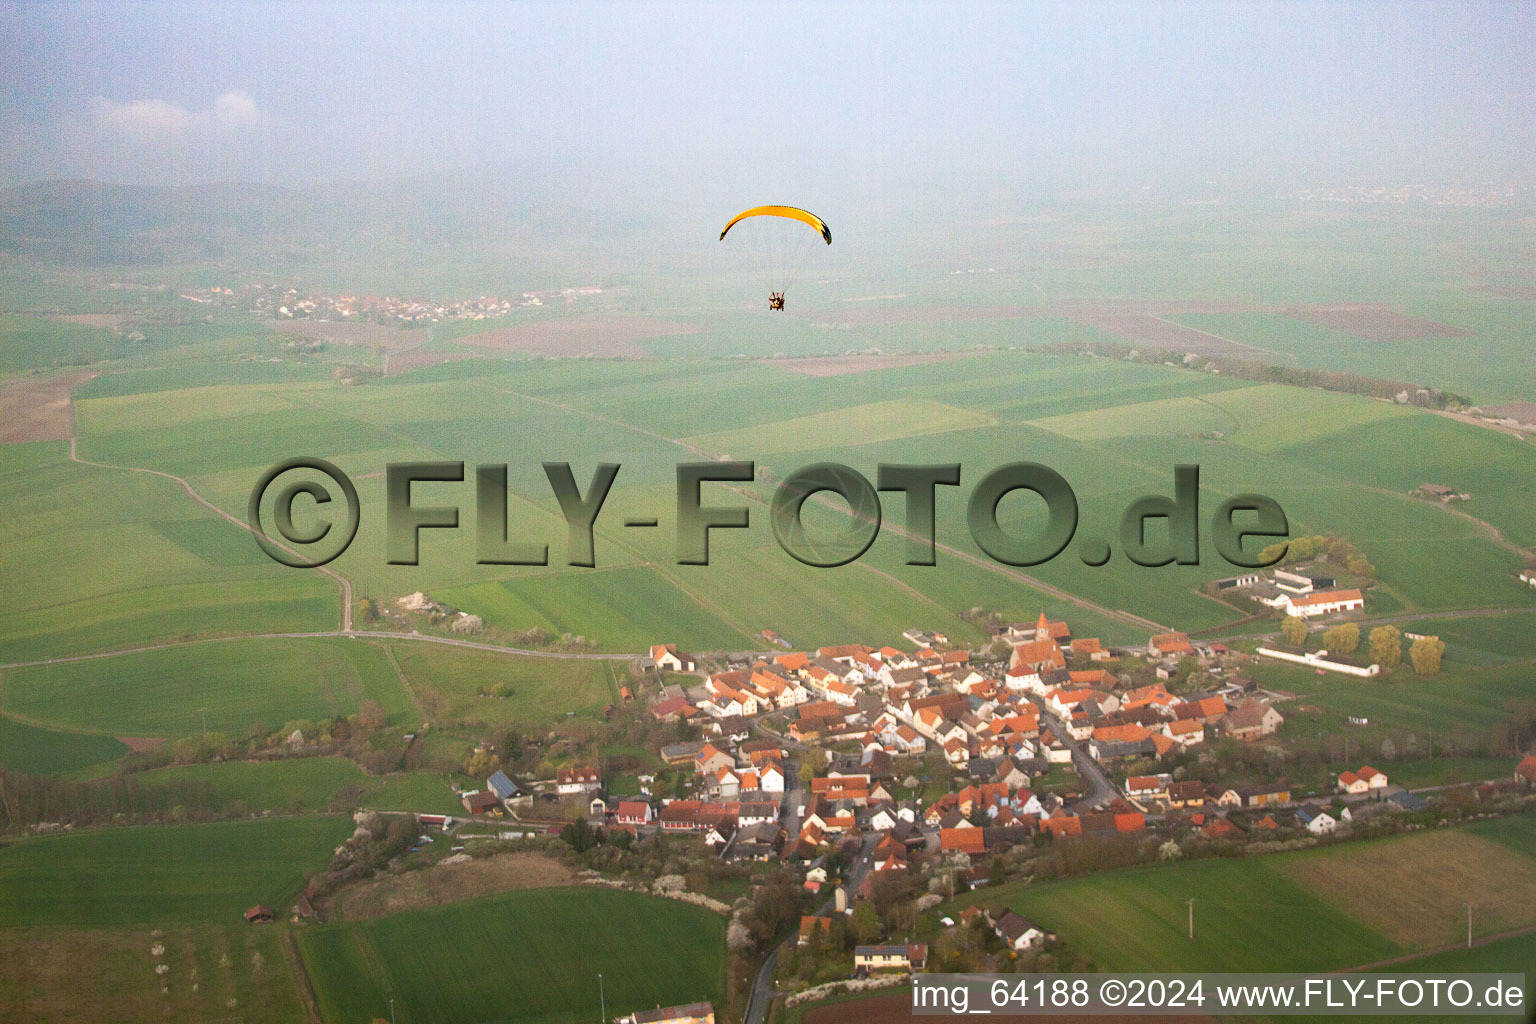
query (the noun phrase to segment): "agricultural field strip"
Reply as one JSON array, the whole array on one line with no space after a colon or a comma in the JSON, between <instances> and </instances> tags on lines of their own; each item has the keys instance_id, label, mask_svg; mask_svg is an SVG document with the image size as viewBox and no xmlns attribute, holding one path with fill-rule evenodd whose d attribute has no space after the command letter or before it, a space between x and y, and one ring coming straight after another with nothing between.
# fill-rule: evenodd
<instances>
[{"instance_id":1,"label":"agricultural field strip","mask_svg":"<svg viewBox=\"0 0 1536 1024\"><path fill-rule=\"evenodd\" d=\"M1124 611L1099 605L1080 596L993 560L971 554L939 542L936 549L1031 587L1045 594L1137 627L1148 627L1158 632L1166 631L1167 627ZM549 399L512 390L500 390L504 394L554 407L564 411L637 432L643 435L675 445L701 458L713 458L715 453L705 451L686 439L669 437L641 427ZM895 524L882 527L904 537L909 536L905 529ZM815 500L830 503L830 499L818 495ZM740 488L727 488L741 494Z\"/></svg>"},{"instance_id":2,"label":"agricultural field strip","mask_svg":"<svg viewBox=\"0 0 1536 1024\"><path fill-rule=\"evenodd\" d=\"M427 634L381 631L352 630L249 634L243 634L172 641L130 648L22 662L0 664L0 670L15 669L102 659L192 645L251 640L278 639L340 638L420 641L517 656L563 660L631 661L636 655L623 653L562 652L516 648Z\"/></svg>"},{"instance_id":3,"label":"agricultural field strip","mask_svg":"<svg viewBox=\"0 0 1536 1024\"><path fill-rule=\"evenodd\" d=\"M972 561L991 570L1010 576L1051 595L1094 610L1120 620L1131 622L1138 626L1161 626L1125 612L1109 609L1082 598L1075 594L1046 584L1022 573L1018 573L989 561L969 556L946 545L941 545L947 552ZM574 408L565 404L515 391L504 391L504 393L550 405L575 414L587 416L661 440L701 455L707 454L694 445L683 439L669 437L625 422ZM156 474L175 480L193 497L244 529L249 529L246 525L203 499L184 479L156 470L113 466L108 468L126 469ZM1497 529L1458 510L1451 510L1481 525L1494 539L1503 540ZM510 648L496 648L491 645L484 645L489 649L503 650L509 653L534 653L543 654L548 652L525 652ZM751 632L731 622L732 627L746 636L751 636ZM696 595L683 590L686 595L702 607L702 603ZM351 583L339 574L332 573L333 577L343 582L345 588ZM104 466L105 464L92 463L80 459L72 453L72 457L78 461L88 465ZM1512 542L1503 541L1508 547L1517 548ZM351 610L349 601L347 608L348 618ZM406 437L411 444L420 443ZM1215 403L1209 402L1213 407L1222 408ZM678 585L676 581L668 578L673 585ZM1223 410L1228 416L1232 415L1229 411ZM316 635L338 635L333 633ZM901 533L899 528L892 527Z\"/></svg>"},{"instance_id":4,"label":"agricultural field strip","mask_svg":"<svg viewBox=\"0 0 1536 1024\"><path fill-rule=\"evenodd\" d=\"M647 564L680 592L703 610L712 614L750 641L756 639L756 633L733 621L723 610L713 607L697 594L688 588L672 573L667 572L658 564L648 562L643 553L632 546L621 534L604 531L605 540L631 555L641 564ZM409 446L426 448L439 454L444 454L441 450L383 424L373 422L343 410L342 415L359 423L385 431ZM347 620L343 628L351 630L351 584L347 582ZM296 399L289 399L296 404L301 404L315 412L333 411ZM519 499L530 506L538 509L542 515L549 515L548 511L520 494ZM507 390L506 394L518 394ZM578 410L565 410L572 413Z\"/></svg>"},{"instance_id":5,"label":"agricultural field strip","mask_svg":"<svg viewBox=\"0 0 1536 1024\"><path fill-rule=\"evenodd\" d=\"M219 507L204 497L183 477L158 470L140 467L105 464L80 458L77 453L77 441L71 431L69 454L71 461L84 465L108 470L144 473L162 477L178 483L190 498L246 532L256 534L250 525ZM328 566L318 566L316 571L333 579L340 585L342 592L342 611L340 619L343 633L352 629L352 584L350 580ZM271 540L275 545L299 558L304 557L278 540Z\"/></svg>"}]
</instances>

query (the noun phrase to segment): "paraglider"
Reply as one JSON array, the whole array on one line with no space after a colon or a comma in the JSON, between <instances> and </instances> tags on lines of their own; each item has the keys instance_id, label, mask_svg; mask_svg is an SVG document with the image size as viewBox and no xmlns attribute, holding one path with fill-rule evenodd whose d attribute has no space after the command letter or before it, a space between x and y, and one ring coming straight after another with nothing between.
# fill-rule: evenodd
<instances>
[{"instance_id":1,"label":"paraglider","mask_svg":"<svg viewBox=\"0 0 1536 1024\"><path fill-rule=\"evenodd\" d=\"M761 262L767 269L770 279L769 310L782 311L785 307L785 292L793 276L798 260L818 235L827 245L831 244L831 229L822 219L805 210L789 206L767 205L750 208L738 214L727 223L720 233L721 242L741 222L750 218L771 218L742 230L753 237L742 240L745 247L754 247L761 252Z\"/></svg>"}]
</instances>

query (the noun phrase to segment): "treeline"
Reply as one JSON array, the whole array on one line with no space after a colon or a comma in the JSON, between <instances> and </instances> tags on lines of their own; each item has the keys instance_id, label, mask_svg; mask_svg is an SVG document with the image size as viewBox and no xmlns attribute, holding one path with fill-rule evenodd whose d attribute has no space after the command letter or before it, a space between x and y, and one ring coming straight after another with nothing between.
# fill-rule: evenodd
<instances>
[{"instance_id":1,"label":"treeline","mask_svg":"<svg viewBox=\"0 0 1536 1024\"><path fill-rule=\"evenodd\" d=\"M1258 361L1189 353L1181 356L1176 351L1164 349L1144 349L1118 343L1088 342L1062 346L1047 346L1047 350L1066 350L1121 360L1160 365L1179 365L1237 379L1334 391L1394 401L1406 393L1407 404L1434 409L1459 409L1473 406L1472 399L1465 395L1398 380L1371 377L1352 373L1270 364Z\"/></svg>"}]
</instances>

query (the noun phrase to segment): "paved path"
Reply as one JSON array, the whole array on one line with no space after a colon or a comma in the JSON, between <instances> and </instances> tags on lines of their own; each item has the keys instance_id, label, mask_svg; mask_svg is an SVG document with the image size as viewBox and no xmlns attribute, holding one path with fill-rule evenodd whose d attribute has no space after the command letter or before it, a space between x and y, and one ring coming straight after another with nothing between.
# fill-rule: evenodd
<instances>
[{"instance_id":1,"label":"paved path","mask_svg":"<svg viewBox=\"0 0 1536 1024\"><path fill-rule=\"evenodd\" d=\"M1052 729L1071 751L1074 766L1080 775L1090 783L1092 788L1088 796L1079 801L1079 805L1101 807L1122 794L1102 765L1090 756L1084 745L1073 739L1064 722L1049 709L1042 698L1031 696L1031 700L1040 711L1041 717L1046 720Z\"/></svg>"}]
</instances>

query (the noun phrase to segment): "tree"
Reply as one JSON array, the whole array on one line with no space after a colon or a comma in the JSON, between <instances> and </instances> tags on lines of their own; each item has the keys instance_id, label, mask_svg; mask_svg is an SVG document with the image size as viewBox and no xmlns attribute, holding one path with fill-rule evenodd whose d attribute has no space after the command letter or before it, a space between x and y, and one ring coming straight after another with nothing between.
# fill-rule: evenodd
<instances>
[{"instance_id":1,"label":"tree","mask_svg":"<svg viewBox=\"0 0 1536 1024\"><path fill-rule=\"evenodd\" d=\"M1444 642L1435 637L1421 637L1414 641L1410 648L1410 659L1416 673L1423 675L1436 675L1440 670L1442 657L1445 649Z\"/></svg>"},{"instance_id":2,"label":"tree","mask_svg":"<svg viewBox=\"0 0 1536 1024\"><path fill-rule=\"evenodd\" d=\"M808 761L804 761L799 768L797 774L799 780L802 785L808 787L816 775L816 768Z\"/></svg>"},{"instance_id":3,"label":"tree","mask_svg":"<svg viewBox=\"0 0 1536 1024\"><path fill-rule=\"evenodd\" d=\"M1394 625L1379 626L1371 631L1369 641L1371 661L1388 671L1397 667L1401 660L1401 633Z\"/></svg>"},{"instance_id":4,"label":"tree","mask_svg":"<svg viewBox=\"0 0 1536 1024\"><path fill-rule=\"evenodd\" d=\"M381 729L387 725L387 716L379 701L372 699L368 699L361 702L357 715L358 723L365 731L372 732Z\"/></svg>"},{"instance_id":5,"label":"tree","mask_svg":"<svg viewBox=\"0 0 1536 1024\"><path fill-rule=\"evenodd\" d=\"M854 935L858 943L867 945L876 942L880 937L880 923L876 908L872 902L867 900L858 903L854 909L851 922Z\"/></svg>"},{"instance_id":6,"label":"tree","mask_svg":"<svg viewBox=\"0 0 1536 1024\"><path fill-rule=\"evenodd\" d=\"M1300 647L1304 644L1307 633L1307 626L1301 618L1293 615L1287 615L1282 624L1281 631L1286 641L1293 646Z\"/></svg>"},{"instance_id":7,"label":"tree","mask_svg":"<svg viewBox=\"0 0 1536 1024\"><path fill-rule=\"evenodd\" d=\"M582 853L596 845L599 839L584 819L579 818L564 827L561 833L561 837L576 853Z\"/></svg>"},{"instance_id":8,"label":"tree","mask_svg":"<svg viewBox=\"0 0 1536 1024\"><path fill-rule=\"evenodd\" d=\"M1329 628L1324 634L1323 641L1326 648L1331 654L1346 655L1352 654L1358 649L1360 637L1358 626L1353 623L1346 623Z\"/></svg>"}]
</instances>

